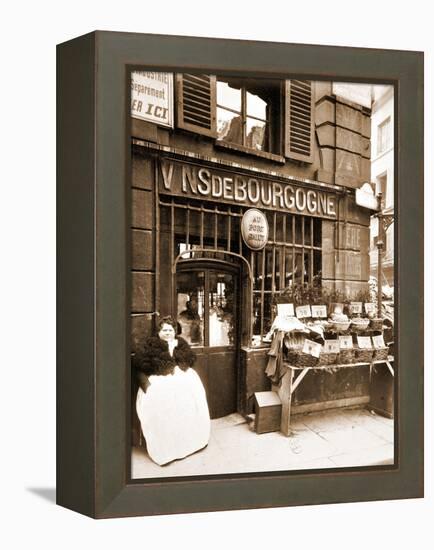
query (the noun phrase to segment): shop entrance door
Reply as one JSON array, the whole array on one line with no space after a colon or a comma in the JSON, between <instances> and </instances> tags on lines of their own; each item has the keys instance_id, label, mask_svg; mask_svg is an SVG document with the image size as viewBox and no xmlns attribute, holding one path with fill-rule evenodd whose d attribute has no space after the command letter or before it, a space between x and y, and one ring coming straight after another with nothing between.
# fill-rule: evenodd
<instances>
[{"instance_id":1,"label":"shop entrance door","mask_svg":"<svg viewBox=\"0 0 434 550\"><path fill-rule=\"evenodd\" d=\"M211 418L220 418L236 411L237 401L237 371L239 332L238 319L239 293L239 271L233 266L224 262L188 262L178 265L176 288L176 297L177 317L182 329L181 336L187 340L197 353L195 368L202 380L206 391Z\"/></svg>"}]
</instances>

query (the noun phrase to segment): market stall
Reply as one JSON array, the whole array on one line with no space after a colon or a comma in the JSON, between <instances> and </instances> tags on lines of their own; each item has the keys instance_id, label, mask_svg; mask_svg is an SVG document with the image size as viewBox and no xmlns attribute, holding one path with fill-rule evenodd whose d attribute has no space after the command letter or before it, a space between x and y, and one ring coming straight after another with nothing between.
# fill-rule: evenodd
<instances>
[{"instance_id":1,"label":"market stall","mask_svg":"<svg viewBox=\"0 0 434 550\"><path fill-rule=\"evenodd\" d=\"M269 334L271 345L268 354L269 358L266 373L272 382L272 390L279 396L281 407L280 431L287 436L291 434L291 405L293 394L311 371L319 371L334 373L342 369L369 367L371 384L373 370L378 366L385 366L390 376L394 376L394 359L389 345L391 336L390 327L384 324L383 318L377 317L375 303L350 302L325 305L305 305L294 308L293 304L278 304L278 313ZM385 341L385 328L387 336Z\"/></svg>"}]
</instances>

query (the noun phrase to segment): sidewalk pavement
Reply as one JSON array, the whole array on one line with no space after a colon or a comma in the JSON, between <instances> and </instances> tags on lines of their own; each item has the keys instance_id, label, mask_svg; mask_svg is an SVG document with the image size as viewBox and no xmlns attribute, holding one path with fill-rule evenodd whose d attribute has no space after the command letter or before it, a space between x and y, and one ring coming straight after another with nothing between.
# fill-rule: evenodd
<instances>
[{"instance_id":1,"label":"sidewalk pavement","mask_svg":"<svg viewBox=\"0 0 434 550\"><path fill-rule=\"evenodd\" d=\"M346 408L296 415L291 418L292 436L286 437L277 431L258 435L253 430L253 422L249 424L242 416L236 413L211 421L211 434L208 447L190 456L161 467L151 461L144 448L134 447L132 453L132 479L163 477L205 475L236 473L352 467L393 464L394 448L394 421L378 415L363 408Z\"/></svg>"}]
</instances>

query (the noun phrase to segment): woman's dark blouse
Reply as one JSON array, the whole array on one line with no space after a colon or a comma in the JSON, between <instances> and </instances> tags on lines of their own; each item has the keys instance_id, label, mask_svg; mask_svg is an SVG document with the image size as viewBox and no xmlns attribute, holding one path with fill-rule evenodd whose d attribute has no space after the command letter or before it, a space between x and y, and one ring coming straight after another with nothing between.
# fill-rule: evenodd
<instances>
[{"instance_id":1,"label":"woman's dark blouse","mask_svg":"<svg viewBox=\"0 0 434 550\"><path fill-rule=\"evenodd\" d=\"M178 343L173 351L173 355L170 355L168 343L158 337L150 337L146 339L143 347L135 353L132 359L132 363L136 372L138 383L145 392L149 384L148 377L152 375L168 375L173 373L175 366L178 366L181 370L186 370L194 364L196 358L195 354L187 342L181 337L177 338Z\"/></svg>"}]
</instances>

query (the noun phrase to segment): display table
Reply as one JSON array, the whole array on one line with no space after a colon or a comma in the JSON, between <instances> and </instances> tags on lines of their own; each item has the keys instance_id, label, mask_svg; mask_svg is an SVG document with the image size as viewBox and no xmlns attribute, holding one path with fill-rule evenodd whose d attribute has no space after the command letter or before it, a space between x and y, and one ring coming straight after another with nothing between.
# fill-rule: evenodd
<instances>
[{"instance_id":1,"label":"display table","mask_svg":"<svg viewBox=\"0 0 434 550\"><path fill-rule=\"evenodd\" d=\"M372 367L377 364L385 364L388 368L393 377L394 371L392 364L394 360L393 356L390 356L386 359L368 362L341 364L336 364L324 366L304 367L296 367L283 361L282 368L284 372L279 385L273 385L272 389L277 392L282 404L281 431L284 435L289 436L291 432L290 431L291 403L293 394L304 378L310 370L325 370L332 369L334 370L343 368L368 366Z\"/></svg>"}]
</instances>

